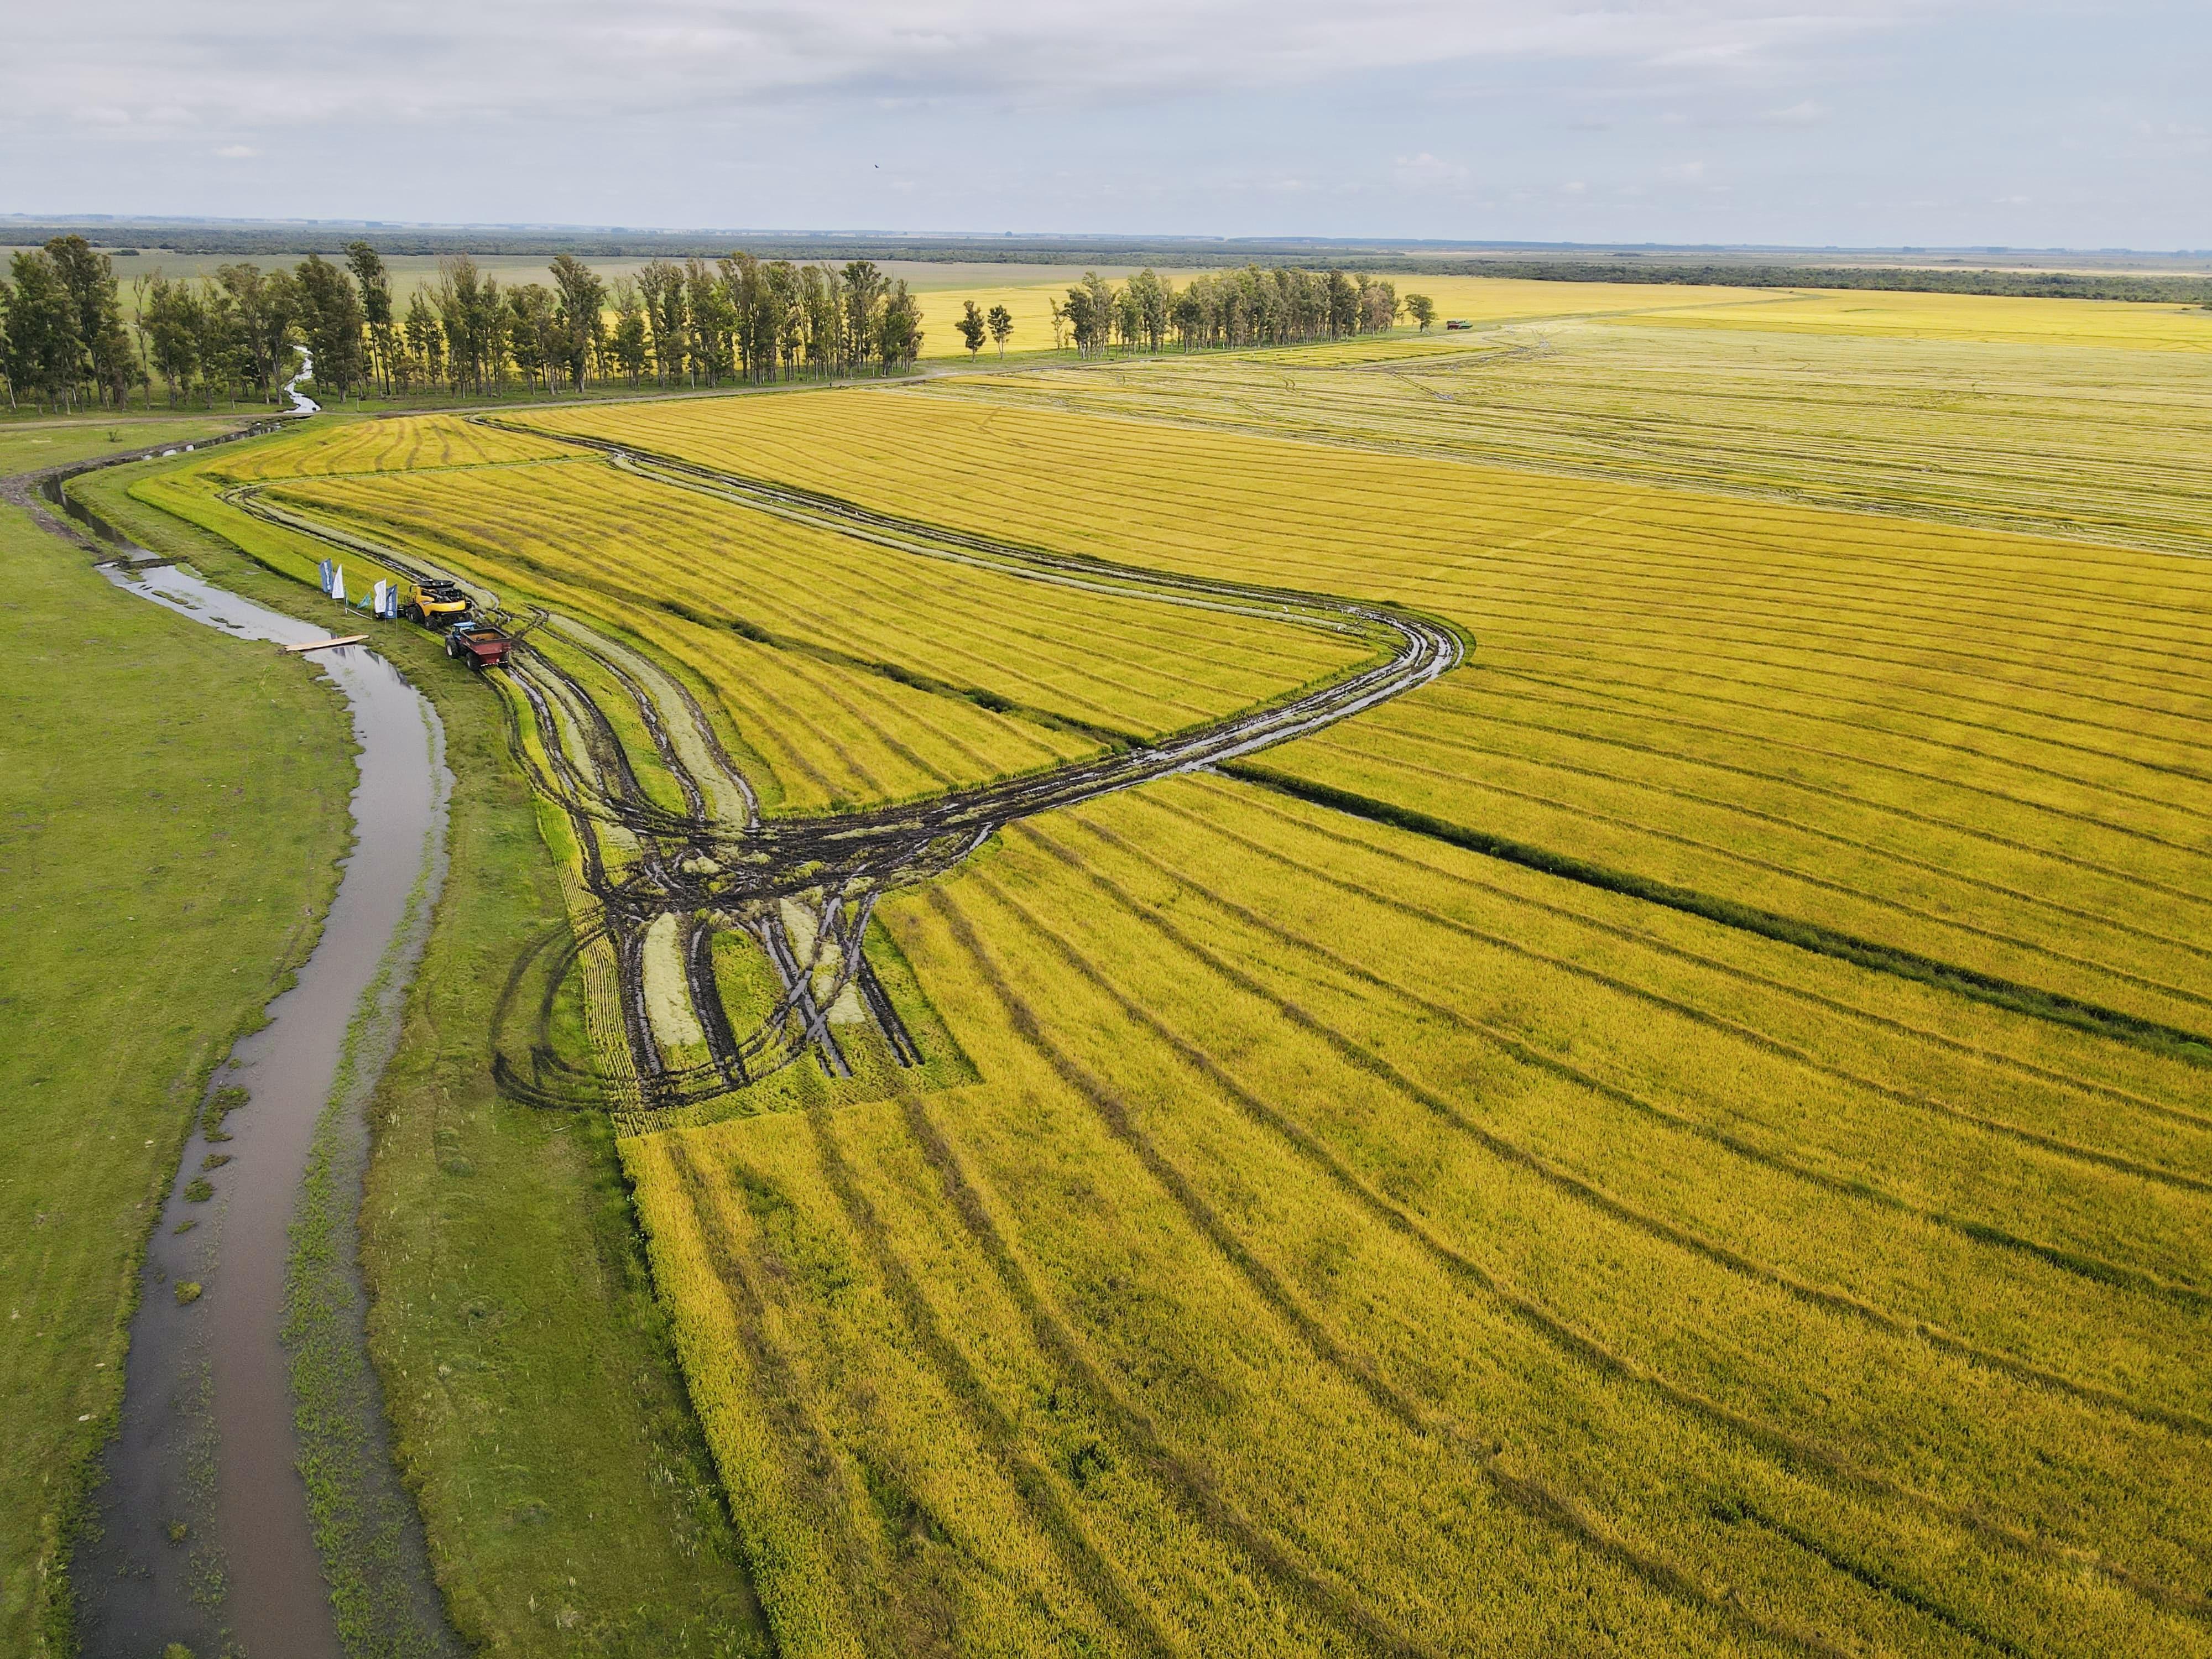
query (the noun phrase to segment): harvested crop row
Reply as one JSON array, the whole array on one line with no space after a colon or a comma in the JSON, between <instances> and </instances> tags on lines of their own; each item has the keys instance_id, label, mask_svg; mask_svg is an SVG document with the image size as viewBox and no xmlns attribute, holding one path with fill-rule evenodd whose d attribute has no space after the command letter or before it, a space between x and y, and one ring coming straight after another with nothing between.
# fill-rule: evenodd
<instances>
[{"instance_id":1,"label":"harvested crop row","mask_svg":"<svg viewBox=\"0 0 2212 1659\"><path fill-rule=\"evenodd\" d=\"M1826 925L1857 938L2194 1030L2208 1024L2206 966L2187 936L2161 930L2172 907L2163 898L2116 906L2127 927L2098 926L2097 913L2076 902L2079 876L2002 887L1981 874L1979 862L1959 872L1902 850L1915 839L1901 833L1893 853L1830 827L1815 815L1765 813L1726 788L1686 787L1664 770L1627 774L1574 763L1556 743L1540 757L1429 738L1415 743L1357 732L1307 739L1268 757L1278 773L1345 789L1381 805L1541 848L1565 850L1606 869Z\"/></svg>"},{"instance_id":2,"label":"harvested crop row","mask_svg":"<svg viewBox=\"0 0 2212 1659\"><path fill-rule=\"evenodd\" d=\"M1571 884L1426 838L1408 836L1272 792L1212 784L1228 792L1238 820L1156 796L1151 805L1266 860L1290 863L1325 884L1457 930L1471 920L1458 910L1461 894L1486 896L1569 925L1548 950L1604 964L1621 941L1703 970L1696 982L1702 1006L1781 1040L1825 1052L1839 1039L1884 1079L1960 1093L2016 1119L2089 1144L2109 1145L2114 1136L2153 1158L2179 1159L2182 1168L2204 1170L2198 1138L2212 1129L2195 1071L2085 1034L1960 1002L1948 994L1726 933L1716 938L1708 924L1623 895ZM1648 957L1632 982L1663 988ZM1516 927L1528 929L1531 918L1516 913ZM1549 931L1515 937L1541 940Z\"/></svg>"},{"instance_id":3,"label":"harvested crop row","mask_svg":"<svg viewBox=\"0 0 2212 1659\"><path fill-rule=\"evenodd\" d=\"M532 562L511 565L475 538L457 545L436 526L408 530L379 520L373 530L396 546L439 565L461 565L514 605L537 602L610 622L638 640L652 641L712 690L740 739L770 770L769 794L786 810L846 809L858 804L907 799L1096 752L1096 739L989 710L966 698L940 695L829 659L763 643L732 629L672 612L647 596L629 597Z\"/></svg>"},{"instance_id":4,"label":"harvested crop row","mask_svg":"<svg viewBox=\"0 0 2212 1659\"><path fill-rule=\"evenodd\" d=\"M417 416L317 425L273 441L246 446L210 457L205 471L228 483L265 482L280 478L416 471L568 459L575 452L539 438L473 422L454 416Z\"/></svg>"}]
</instances>

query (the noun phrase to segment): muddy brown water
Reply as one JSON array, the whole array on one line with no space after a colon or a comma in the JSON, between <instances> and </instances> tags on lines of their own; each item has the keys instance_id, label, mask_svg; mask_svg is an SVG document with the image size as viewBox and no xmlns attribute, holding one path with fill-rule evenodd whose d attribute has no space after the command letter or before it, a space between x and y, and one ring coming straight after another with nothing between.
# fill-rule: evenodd
<instances>
[{"instance_id":1,"label":"muddy brown water","mask_svg":"<svg viewBox=\"0 0 2212 1659\"><path fill-rule=\"evenodd\" d=\"M430 704L382 657L360 646L318 653L314 659L346 696L361 755L352 808L356 839L318 945L293 986L268 1006L269 1024L237 1043L210 1088L245 1088L251 1101L228 1115L219 1145L194 1132L149 1248L128 1354L121 1432L107 1455L94 1531L78 1548L72 1573L87 1659L151 1659L175 1641L204 1656L235 1651L249 1659L341 1659L336 1620L309 1522L287 1351L283 1345L289 1235L319 1116L331 1095L348 1030L404 924L419 883L441 867L446 797L441 732ZM116 585L240 638L300 644L335 632L258 606L174 566L124 574L106 567ZM422 1581L417 1601L435 1607L418 1534L404 1553ZM204 1286L197 1302L180 1305L174 1287L185 1281ZM194 1202L186 1188L204 1177L214 1197ZM229 1161L203 1172L210 1153Z\"/></svg>"}]
</instances>

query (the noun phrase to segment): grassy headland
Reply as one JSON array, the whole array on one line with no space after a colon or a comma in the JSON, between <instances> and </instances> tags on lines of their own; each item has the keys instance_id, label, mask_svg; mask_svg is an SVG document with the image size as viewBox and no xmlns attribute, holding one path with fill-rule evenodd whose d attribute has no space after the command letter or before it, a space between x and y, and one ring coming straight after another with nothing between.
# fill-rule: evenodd
<instances>
[{"instance_id":1,"label":"grassy headland","mask_svg":"<svg viewBox=\"0 0 2212 1659\"><path fill-rule=\"evenodd\" d=\"M210 1071L310 948L349 835L349 732L342 703L302 663L186 621L111 587L85 556L39 530L19 508L0 508L0 647L9 666L0 688L0 899L9 944L0 959L0 1274L7 1339L0 1343L0 1650L54 1652L69 1624L61 1551L119 1406L128 1317L136 1299L136 1267Z\"/></svg>"}]
</instances>

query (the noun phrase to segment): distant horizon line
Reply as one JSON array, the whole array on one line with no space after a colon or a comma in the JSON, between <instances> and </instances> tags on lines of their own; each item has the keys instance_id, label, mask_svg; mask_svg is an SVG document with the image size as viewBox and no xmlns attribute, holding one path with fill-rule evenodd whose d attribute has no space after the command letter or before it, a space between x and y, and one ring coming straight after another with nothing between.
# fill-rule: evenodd
<instances>
[{"instance_id":1,"label":"distant horizon line","mask_svg":"<svg viewBox=\"0 0 2212 1659\"><path fill-rule=\"evenodd\" d=\"M1297 246L1457 251L1738 254L2046 255L2112 257L2212 258L2212 248L2143 248L2109 246L1904 243L1685 242L1267 234L1233 235L1167 232L909 229L875 228L680 227L544 221L447 221L331 217L11 211L0 214L0 230L11 224L112 229L202 228L337 230L398 232L551 234L641 237L915 241L947 243L1188 245L1212 247Z\"/></svg>"}]
</instances>

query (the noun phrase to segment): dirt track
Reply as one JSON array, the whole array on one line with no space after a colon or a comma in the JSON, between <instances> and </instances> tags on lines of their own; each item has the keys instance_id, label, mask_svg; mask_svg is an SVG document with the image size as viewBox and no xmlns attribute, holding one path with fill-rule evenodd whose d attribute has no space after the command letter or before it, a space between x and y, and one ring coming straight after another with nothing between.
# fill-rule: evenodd
<instances>
[{"instance_id":1,"label":"dirt track","mask_svg":"<svg viewBox=\"0 0 2212 1659\"><path fill-rule=\"evenodd\" d=\"M998 542L610 442L538 434L601 453L635 475L918 556L982 565L1024 580L1326 630L1370 642L1378 659L1289 699L1067 767L945 793L920 802L823 817L762 818L752 791L687 687L629 647L599 637L583 619L538 615L524 631L550 627L562 654L581 654L630 702L685 804L678 812L652 800L609 716L575 676L526 641L507 670L514 750L538 791L568 818L592 912L563 957L611 946L632 1075L616 1079L609 1103L641 1125L656 1112L716 1097L811 1053L831 1076L850 1067L828 1014L850 988L902 1065L922 1058L860 948L880 895L949 871L1007 823L1236 758L1322 728L1434 679L1463 660L1464 643L1451 628L1395 607L1144 569ZM646 935L657 918L679 917L683 973L708 1052L701 1060L671 1060L644 992ZM783 989L773 1010L749 1033L732 1032L714 986L712 934L734 929L758 943ZM547 997L525 1042L501 1039L501 1078L510 1091L547 1104L581 1104L584 1081L549 1061ZM252 489L233 494L238 506L414 575L436 574L382 547L261 501ZM813 938L795 946L786 915L797 903Z\"/></svg>"}]
</instances>

